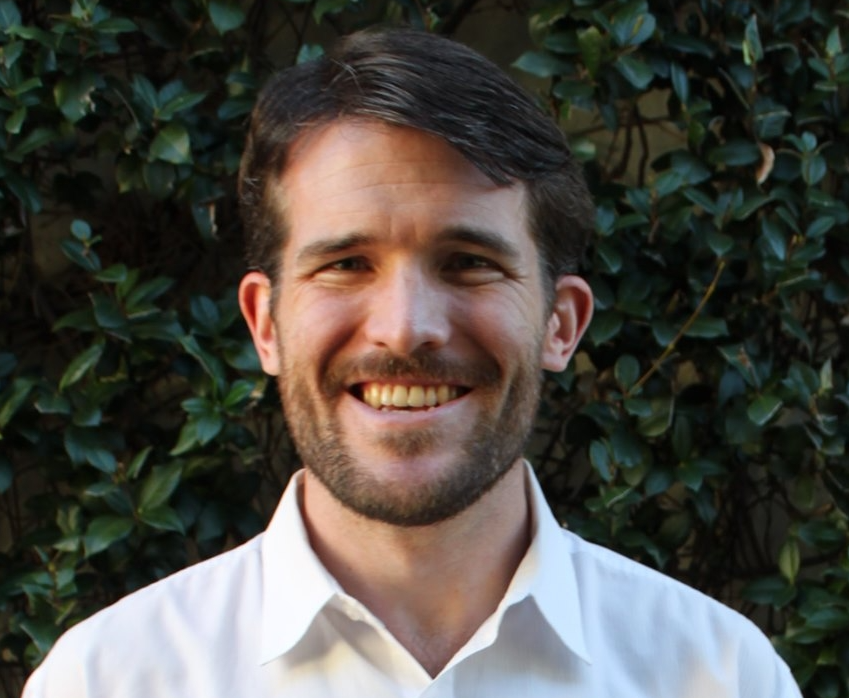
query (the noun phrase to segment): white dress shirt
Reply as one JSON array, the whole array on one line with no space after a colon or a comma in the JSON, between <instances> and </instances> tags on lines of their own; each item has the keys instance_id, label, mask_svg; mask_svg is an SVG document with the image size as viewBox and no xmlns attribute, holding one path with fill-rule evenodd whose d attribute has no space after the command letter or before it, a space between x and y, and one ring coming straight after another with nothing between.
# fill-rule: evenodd
<instances>
[{"instance_id":1,"label":"white dress shirt","mask_svg":"<svg viewBox=\"0 0 849 698\"><path fill-rule=\"evenodd\" d=\"M531 469L527 468L534 537L498 609L435 678L430 676L371 612L344 591L319 562L309 545L298 505L299 475L290 483L266 532L240 547L182 571L129 596L66 632L28 682L23 698L454 698L554 698L725 698L736 697L785 698L801 696L789 672L764 635L744 617L689 587L563 530L551 514Z\"/></svg>"}]
</instances>

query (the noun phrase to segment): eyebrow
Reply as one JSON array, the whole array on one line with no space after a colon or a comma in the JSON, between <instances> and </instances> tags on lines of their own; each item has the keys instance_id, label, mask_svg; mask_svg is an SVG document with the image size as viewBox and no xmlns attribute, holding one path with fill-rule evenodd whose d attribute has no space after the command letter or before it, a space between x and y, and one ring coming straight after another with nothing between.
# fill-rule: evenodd
<instances>
[{"instance_id":1,"label":"eyebrow","mask_svg":"<svg viewBox=\"0 0 849 698\"><path fill-rule=\"evenodd\" d=\"M500 256L505 258L518 259L521 255L519 247L508 239L489 230L467 226L455 226L445 229L437 239L437 242L462 242L490 250Z\"/></svg>"},{"instance_id":2,"label":"eyebrow","mask_svg":"<svg viewBox=\"0 0 849 698\"><path fill-rule=\"evenodd\" d=\"M307 245L297 252L295 264L302 264L336 255L358 247L367 245L375 241L375 236L360 232L351 232L341 237L316 241Z\"/></svg>"},{"instance_id":3,"label":"eyebrow","mask_svg":"<svg viewBox=\"0 0 849 698\"><path fill-rule=\"evenodd\" d=\"M489 230L463 225L447 227L436 236L433 243L440 244L455 242L465 243L489 250L502 257L517 260L521 255L520 249L511 241L500 235ZM325 259L357 248L374 244L379 241L377 235L355 231L336 238L316 241L305 246L296 255L295 264L307 264L313 261Z\"/></svg>"}]
</instances>

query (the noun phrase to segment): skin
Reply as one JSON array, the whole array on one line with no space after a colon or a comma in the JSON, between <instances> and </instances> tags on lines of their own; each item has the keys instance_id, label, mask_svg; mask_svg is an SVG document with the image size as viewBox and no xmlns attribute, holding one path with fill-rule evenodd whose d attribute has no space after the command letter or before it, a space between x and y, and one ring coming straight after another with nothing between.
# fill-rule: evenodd
<instances>
[{"instance_id":1,"label":"skin","mask_svg":"<svg viewBox=\"0 0 849 698\"><path fill-rule=\"evenodd\" d=\"M538 405L541 369L563 371L592 315L592 293L583 279L569 275L556 280L554 304L546 304L537 249L528 227L524 186L498 187L441 139L416 130L367 121L340 120L305 133L296 143L280 183L280 209L290 226L274 305L269 278L258 272L248 273L240 286L240 302L265 372L278 377L289 426L306 467L301 505L310 540L319 557L344 588L371 609L430 674L435 676L497 606L528 545L528 512L520 453ZM450 385L458 397L431 409L376 409L362 401L363 390L371 383L408 386Z\"/></svg>"}]
</instances>

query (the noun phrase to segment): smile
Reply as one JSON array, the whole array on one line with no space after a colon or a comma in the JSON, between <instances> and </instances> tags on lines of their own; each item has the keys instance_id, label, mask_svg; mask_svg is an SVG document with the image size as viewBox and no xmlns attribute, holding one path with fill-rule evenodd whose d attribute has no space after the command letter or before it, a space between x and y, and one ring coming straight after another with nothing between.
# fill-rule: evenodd
<instances>
[{"instance_id":1,"label":"smile","mask_svg":"<svg viewBox=\"0 0 849 698\"><path fill-rule=\"evenodd\" d=\"M386 383L369 382L360 384L355 394L366 404L375 409L388 408L404 409L437 407L456 399L468 392L468 389L453 385L406 385Z\"/></svg>"}]
</instances>

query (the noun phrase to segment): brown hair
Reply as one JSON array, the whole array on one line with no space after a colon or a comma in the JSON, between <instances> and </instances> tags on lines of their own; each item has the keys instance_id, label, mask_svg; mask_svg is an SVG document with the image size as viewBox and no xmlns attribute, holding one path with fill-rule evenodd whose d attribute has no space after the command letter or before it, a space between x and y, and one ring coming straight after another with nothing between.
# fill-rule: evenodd
<instances>
[{"instance_id":1,"label":"brown hair","mask_svg":"<svg viewBox=\"0 0 849 698\"><path fill-rule=\"evenodd\" d=\"M540 252L542 266L550 284L562 274L576 271L594 221L594 209L580 166L572 156L559 128L516 83L492 63L464 45L439 36L406 28L349 34L322 58L278 72L264 87L253 112L239 179L240 202L247 243L247 264L266 273L276 285L287 230L272 192L285 168L289 148L303 131L344 117L363 118L419 129L442 138L497 184L525 183L528 194L530 227Z\"/></svg>"}]
</instances>

